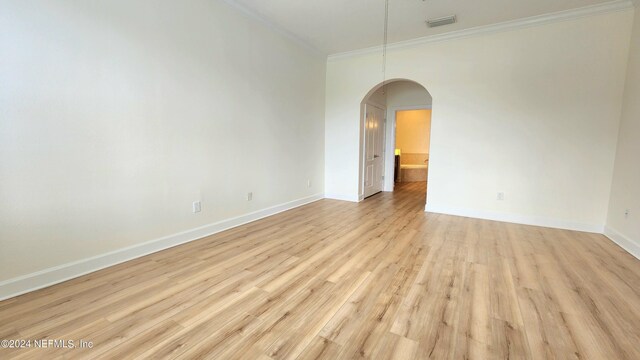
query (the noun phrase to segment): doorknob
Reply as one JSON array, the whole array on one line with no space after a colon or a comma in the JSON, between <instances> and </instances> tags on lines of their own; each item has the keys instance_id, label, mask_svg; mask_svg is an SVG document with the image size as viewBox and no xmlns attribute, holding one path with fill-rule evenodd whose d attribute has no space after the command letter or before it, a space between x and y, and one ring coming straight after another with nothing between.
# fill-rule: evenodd
<instances>
[{"instance_id":1,"label":"doorknob","mask_svg":"<svg viewBox=\"0 0 640 360\"><path fill-rule=\"evenodd\" d=\"M375 158L381 157L378 155L374 155L374 159Z\"/></svg>"}]
</instances>

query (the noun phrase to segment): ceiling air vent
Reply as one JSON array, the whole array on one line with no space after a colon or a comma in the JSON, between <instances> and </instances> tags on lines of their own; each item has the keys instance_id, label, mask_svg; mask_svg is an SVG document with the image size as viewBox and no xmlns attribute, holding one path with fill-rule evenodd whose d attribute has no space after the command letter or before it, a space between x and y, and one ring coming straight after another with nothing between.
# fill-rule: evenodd
<instances>
[{"instance_id":1,"label":"ceiling air vent","mask_svg":"<svg viewBox=\"0 0 640 360\"><path fill-rule=\"evenodd\" d=\"M429 28L437 27L451 24L456 23L457 20L455 15L451 15L453 16L448 16L435 19L431 19L426 21Z\"/></svg>"}]
</instances>

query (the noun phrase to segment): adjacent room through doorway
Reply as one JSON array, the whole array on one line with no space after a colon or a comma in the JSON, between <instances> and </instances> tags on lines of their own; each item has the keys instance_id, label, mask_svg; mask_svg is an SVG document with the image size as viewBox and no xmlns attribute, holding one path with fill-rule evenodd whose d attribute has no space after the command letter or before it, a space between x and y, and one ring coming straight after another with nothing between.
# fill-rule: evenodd
<instances>
[{"instance_id":1,"label":"adjacent room through doorway","mask_svg":"<svg viewBox=\"0 0 640 360\"><path fill-rule=\"evenodd\" d=\"M431 109L420 109L416 110L402 110L396 112L396 125L394 173L394 183L427 182L429 158L430 133L431 125Z\"/></svg>"},{"instance_id":2,"label":"adjacent room through doorway","mask_svg":"<svg viewBox=\"0 0 640 360\"><path fill-rule=\"evenodd\" d=\"M375 87L366 95L361 104L361 127L360 190L359 201L383 191L394 191L394 186L409 182L421 182L425 185L428 175L432 98L430 93L419 83L405 79L395 79ZM417 186L424 195L426 186Z\"/></svg>"}]
</instances>

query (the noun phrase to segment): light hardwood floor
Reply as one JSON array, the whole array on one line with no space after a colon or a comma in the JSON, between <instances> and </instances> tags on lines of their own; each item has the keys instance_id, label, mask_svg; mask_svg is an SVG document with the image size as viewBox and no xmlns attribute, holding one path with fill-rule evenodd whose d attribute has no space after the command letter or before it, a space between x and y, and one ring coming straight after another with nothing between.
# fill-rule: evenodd
<instances>
[{"instance_id":1,"label":"light hardwood floor","mask_svg":"<svg viewBox=\"0 0 640 360\"><path fill-rule=\"evenodd\" d=\"M194 242L151 255L0 303L0 339L81 339L93 341L93 349L0 349L0 358L137 358L348 359L354 358L439 359L545 358L568 359L640 359L640 262L600 235L424 213L424 183L404 184L393 194L379 194L359 204L324 200Z\"/></svg>"}]
</instances>

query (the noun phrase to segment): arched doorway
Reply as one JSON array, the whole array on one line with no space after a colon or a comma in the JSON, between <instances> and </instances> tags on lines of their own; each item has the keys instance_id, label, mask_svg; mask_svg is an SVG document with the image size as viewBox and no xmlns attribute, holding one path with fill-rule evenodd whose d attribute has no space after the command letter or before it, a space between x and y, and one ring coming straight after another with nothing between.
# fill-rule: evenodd
<instances>
[{"instance_id":1,"label":"arched doorway","mask_svg":"<svg viewBox=\"0 0 640 360\"><path fill-rule=\"evenodd\" d=\"M419 138L417 142L429 143L430 131L430 112L432 108L432 97L425 87L414 81L403 79L394 79L377 85L368 92L361 102L359 176L359 198L362 200L383 191L394 191L398 176L404 173L421 182L424 177L425 189L427 180L429 155L428 150L419 152L412 148L402 156L402 149L396 147L398 116L410 115L403 112L429 111L429 131L424 132L419 129L414 130L412 135ZM402 164L395 164L398 160Z\"/></svg>"}]
</instances>

